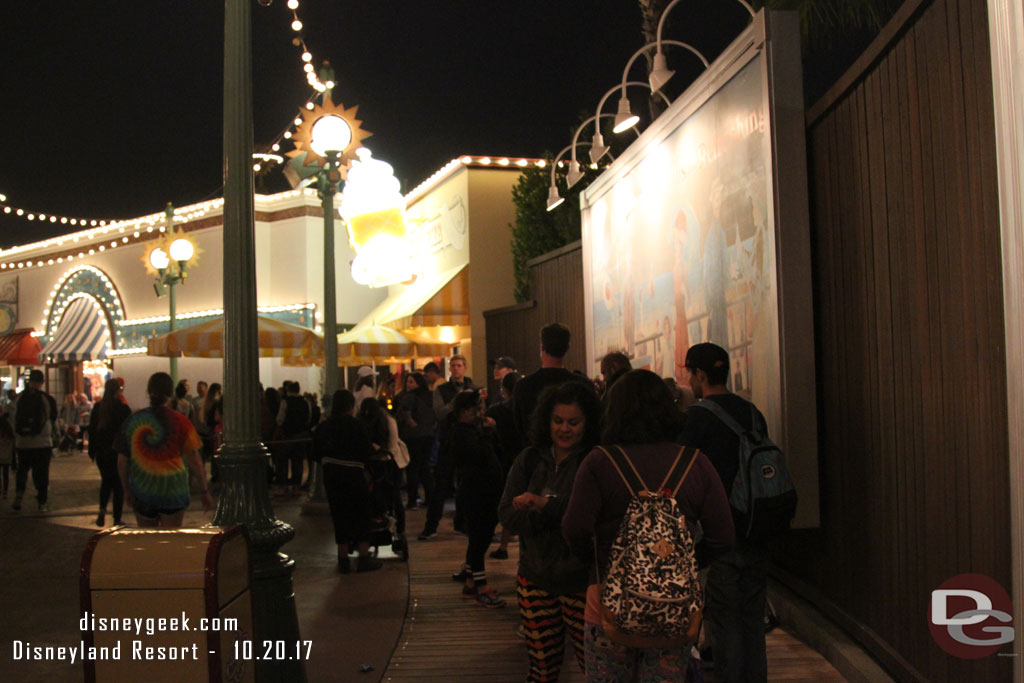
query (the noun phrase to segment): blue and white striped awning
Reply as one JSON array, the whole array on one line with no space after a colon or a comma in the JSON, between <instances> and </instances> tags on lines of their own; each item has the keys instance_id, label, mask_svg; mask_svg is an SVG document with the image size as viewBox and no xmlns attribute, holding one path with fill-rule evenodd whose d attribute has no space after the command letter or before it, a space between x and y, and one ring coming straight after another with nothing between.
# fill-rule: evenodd
<instances>
[{"instance_id":1,"label":"blue and white striped awning","mask_svg":"<svg viewBox=\"0 0 1024 683\"><path fill-rule=\"evenodd\" d=\"M72 362L105 359L110 346L110 336L104 311L95 300L85 295L73 300L68 306L63 315L57 331L38 357L42 363Z\"/></svg>"}]
</instances>

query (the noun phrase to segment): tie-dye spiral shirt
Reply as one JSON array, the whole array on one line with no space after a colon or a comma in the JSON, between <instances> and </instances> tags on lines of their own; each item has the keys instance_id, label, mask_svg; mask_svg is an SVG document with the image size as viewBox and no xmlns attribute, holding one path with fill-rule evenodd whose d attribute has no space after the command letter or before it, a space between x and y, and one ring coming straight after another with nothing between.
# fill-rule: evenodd
<instances>
[{"instance_id":1,"label":"tie-dye spiral shirt","mask_svg":"<svg viewBox=\"0 0 1024 683\"><path fill-rule=\"evenodd\" d=\"M190 501L187 463L183 459L184 453L200 448L201 440L188 418L177 412L164 407L143 409L131 415L123 426L116 445L117 452L130 455L129 486L136 499L152 508L172 510L188 507Z\"/></svg>"}]
</instances>

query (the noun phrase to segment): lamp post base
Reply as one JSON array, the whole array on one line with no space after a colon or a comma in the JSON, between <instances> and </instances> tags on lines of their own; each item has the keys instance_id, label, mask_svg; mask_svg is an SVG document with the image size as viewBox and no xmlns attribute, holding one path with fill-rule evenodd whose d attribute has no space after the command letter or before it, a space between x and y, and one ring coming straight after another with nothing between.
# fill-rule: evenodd
<instances>
[{"instance_id":1,"label":"lamp post base","mask_svg":"<svg viewBox=\"0 0 1024 683\"><path fill-rule=\"evenodd\" d=\"M225 444L216 455L222 487L214 525L246 524L251 541L252 589L254 627L261 640L296 642L300 637L292 578L294 562L279 549L296 535L291 526L275 518L267 490L268 454L261 443L249 444ZM305 682L307 677L303 660L265 661L257 662L257 681Z\"/></svg>"}]
</instances>

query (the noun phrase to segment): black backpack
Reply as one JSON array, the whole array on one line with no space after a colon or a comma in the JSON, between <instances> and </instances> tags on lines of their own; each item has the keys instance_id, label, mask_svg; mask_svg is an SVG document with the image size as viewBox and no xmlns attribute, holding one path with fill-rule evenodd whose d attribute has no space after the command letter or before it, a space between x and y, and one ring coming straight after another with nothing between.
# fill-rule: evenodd
<instances>
[{"instance_id":1,"label":"black backpack","mask_svg":"<svg viewBox=\"0 0 1024 683\"><path fill-rule=\"evenodd\" d=\"M758 541L769 540L788 531L796 511L798 496L783 453L760 429L755 407L751 406L753 427L748 431L721 406L712 400L704 399L690 406L708 410L739 437L738 471L728 496L737 522L737 538Z\"/></svg>"},{"instance_id":2,"label":"black backpack","mask_svg":"<svg viewBox=\"0 0 1024 683\"><path fill-rule=\"evenodd\" d=\"M43 392L33 389L28 389L22 393L17 402L17 408L15 418L15 431L17 435L25 437L37 436L42 433L47 423L48 413Z\"/></svg>"}]
</instances>

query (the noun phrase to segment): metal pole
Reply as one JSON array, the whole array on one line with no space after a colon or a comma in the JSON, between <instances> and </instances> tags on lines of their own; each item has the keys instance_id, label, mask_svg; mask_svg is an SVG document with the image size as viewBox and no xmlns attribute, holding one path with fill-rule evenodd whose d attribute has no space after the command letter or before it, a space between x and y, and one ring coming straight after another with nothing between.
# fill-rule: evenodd
<instances>
[{"instance_id":1,"label":"metal pole","mask_svg":"<svg viewBox=\"0 0 1024 683\"><path fill-rule=\"evenodd\" d=\"M325 360L324 369L325 375L324 390L327 408L338 386L336 290L335 265L334 196L337 191L337 174L338 152L328 152L328 163L320 184L320 192L324 217L324 334Z\"/></svg>"},{"instance_id":2,"label":"metal pole","mask_svg":"<svg viewBox=\"0 0 1024 683\"><path fill-rule=\"evenodd\" d=\"M223 287L225 327L224 368L225 388L224 443L216 457L223 485L214 522L218 526L240 523L247 525L252 544L253 612L256 640L297 642L299 633L292 581L294 562L278 550L295 535L292 527L275 518L267 490L267 452L260 440L258 381L259 375L256 306L256 282L252 156L253 147L251 61L252 34L250 0L225 0L223 161L224 175L224 242ZM265 661L256 662L256 676L258 681L306 681L305 666L303 660Z\"/></svg>"},{"instance_id":3,"label":"metal pole","mask_svg":"<svg viewBox=\"0 0 1024 683\"><path fill-rule=\"evenodd\" d=\"M334 217L334 197L336 193L339 176L337 169L339 152L327 151L327 167L320 173L318 189L322 202L324 233L324 375L322 404L325 414L329 414L334 393L338 387L338 363L336 297ZM327 501L323 481L323 472L321 462L313 461L313 483L310 500L302 508L303 514L327 514Z\"/></svg>"},{"instance_id":4,"label":"metal pole","mask_svg":"<svg viewBox=\"0 0 1024 683\"><path fill-rule=\"evenodd\" d=\"M176 290L177 278L172 277L168 279L169 297L169 331L172 332L176 329ZM172 384L176 387L178 382L178 360L176 356L169 357L169 369L172 380Z\"/></svg>"}]
</instances>

